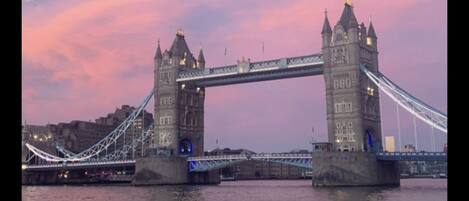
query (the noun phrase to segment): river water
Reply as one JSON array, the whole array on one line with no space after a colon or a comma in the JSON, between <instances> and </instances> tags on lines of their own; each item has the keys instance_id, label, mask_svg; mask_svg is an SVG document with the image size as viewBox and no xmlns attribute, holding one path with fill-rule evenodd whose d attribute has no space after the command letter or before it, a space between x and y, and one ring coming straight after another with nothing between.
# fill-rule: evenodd
<instances>
[{"instance_id":1,"label":"river water","mask_svg":"<svg viewBox=\"0 0 469 201\"><path fill-rule=\"evenodd\" d=\"M56 186L22 186L22 201L29 201L145 201L257 201L371 201L443 201L447 200L447 179L401 179L401 187L367 187L313 188L311 184L311 180L266 180L244 181L235 181L223 182L219 185L206 185L190 186L186 185L174 186L149 186L139 187L124 185L118 185Z\"/></svg>"}]
</instances>

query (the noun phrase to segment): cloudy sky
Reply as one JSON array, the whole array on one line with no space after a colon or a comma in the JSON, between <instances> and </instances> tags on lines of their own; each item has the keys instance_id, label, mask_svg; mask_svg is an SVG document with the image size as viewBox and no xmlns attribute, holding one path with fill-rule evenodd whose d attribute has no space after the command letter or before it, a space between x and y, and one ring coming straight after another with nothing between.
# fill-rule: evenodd
<instances>
[{"instance_id":1,"label":"cloudy sky","mask_svg":"<svg viewBox=\"0 0 469 201\"><path fill-rule=\"evenodd\" d=\"M90 1L74 0L62 1L40 0L23 0L22 17L22 119L29 124L43 125L49 123L68 122L72 120L92 120L111 112L123 104L138 105L153 86L153 60L157 39L161 40L162 49L169 49L178 27L183 29L189 46L195 55L203 48L208 67L233 64L243 56L255 61L283 57L319 53L321 48L321 30L326 7L332 26L336 24L344 5L343 0L283 0L261 1L243 0L231 1L209 0L198 1L180 0L98 0ZM205 150L214 149L217 137L221 147L245 148L260 152L285 151L300 148L307 148L312 135L312 126L316 140L327 140L324 81L322 76L299 78L208 88L205 104ZM354 11L358 21L367 24L370 15L378 37L380 71L406 90L442 112L447 113L447 3L443 0L395 0L391 1L355 0ZM382 109L383 135L395 135L397 141L396 104L383 95L381 101ZM414 143L414 129L411 116L401 108L400 113L402 138L403 144ZM419 149L431 150L430 127L417 119L417 130ZM435 129L436 148L441 151L447 135ZM152 102L146 109L153 112ZM262 54L262 42L266 48ZM223 54L227 47L227 56Z\"/></svg>"}]
</instances>

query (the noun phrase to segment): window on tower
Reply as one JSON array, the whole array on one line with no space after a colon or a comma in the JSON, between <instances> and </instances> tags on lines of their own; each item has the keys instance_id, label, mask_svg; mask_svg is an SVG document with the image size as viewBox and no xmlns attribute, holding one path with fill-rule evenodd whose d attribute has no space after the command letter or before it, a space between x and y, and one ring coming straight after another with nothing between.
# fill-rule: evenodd
<instances>
[{"instance_id":1,"label":"window on tower","mask_svg":"<svg viewBox=\"0 0 469 201\"><path fill-rule=\"evenodd\" d=\"M343 39L343 35L340 33L339 32L336 36L336 41L342 41Z\"/></svg>"},{"instance_id":2,"label":"window on tower","mask_svg":"<svg viewBox=\"0 0 469 201\"><path fill-rule=\"evenodd\" d=\"M186 61L187 53L185 52L183 57L180 61L180 65L186 65Z\"/></svg>"},{"instance_id":3,"label":"window on tower","mask_svg":"<svg viewBox=\"0 0 469 201\"><path fill-rule=\"evenodd\" d=\"M348 77L345 81L346 83L345 82L346 88L350 88L351 86L351 81Z\"/></svg>"},{"instance_id":4,"label":"window on tower","mask_svg":"<svg viewBox=\"0 0 469 201\"><path fill-rule=\"evenodd\" d=\"M343 102L339 103L335 103L335 113L341 113L346 112L344 113L351 112L352 112L352 103L350 102Z\"/></svg>"},{"instance_id":5,"label":"window on tower","mask_svg":"<svg viewBox=\"0 0 469 201\"><path fill-rule=\"evenodd\" d=\"M371 37L367 37L366 44L368 45L372 45L373 43L372 42L372 38Z\"/></svg>"},{"instance_id":6,"label":"window on tower","mask_svg":"<svg viewBox=\"0 0 469 201\"><path fill-rule=\"evenodd\" d=\"M374 88L370 87L367 88L367 93L369 96L373 96L374 94Z\"/></svg>"}]
</instances>

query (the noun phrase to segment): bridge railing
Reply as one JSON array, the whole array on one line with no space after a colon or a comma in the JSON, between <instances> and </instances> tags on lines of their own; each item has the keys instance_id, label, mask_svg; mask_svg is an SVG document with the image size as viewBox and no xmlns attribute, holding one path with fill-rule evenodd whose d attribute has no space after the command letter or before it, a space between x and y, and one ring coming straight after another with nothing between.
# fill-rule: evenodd
<instances>
[{"instance_id":1,"label":"bridge railing","mask_svg":"<svg viewBox=\"0 0 469 201\"><path fill-rule=\"evenodd\" d=\"M262 153L260 154L256 154L251 157L254 158L310 158L311 156L311 154L301 154L283 153Z\"/></svg>"},{"instance_id":2,"label":"bridge railing","mask_svg":"<svg viewBox=\"0 0 469 201\"><path fill-rule=\"evenodd\" d=\"M250 70L266 69L267 68L277 67L280 66L281 59L274 59L276 60L272 60L256 62L250 64Z\"/></svg>"},{"instance_id":3,"label":"bridge railing","mask_svg":"<svg viewBox=\"0 0 469 201\"><path fill-rule=\"evenodd\" d=\"M262 153L258 154L247 154L227 155L220 155L210 156L192 157L188 157L187 161L193 161L214 160L235 160L240 159L244 160L249 158L256 159L267 158L265 159L272 158L272 159L276 158L280 159L285 158L311 158L311 154L301 154L281 153Z\"/></svg>"},{"instance_id":4,"label":"bridge railing","mask_svg":"<svg viewBox=\"0 0 469 201\"><path fill-rule=\"evenodd\" d=\"M448 155L444 152L378 152L377 155L382 156L446 156Z\"/></svg>"},{"instance_id":5,"label":"bridge railing","mask_svg":"<svg viewBox=\"0 0 469 201\"><path fill-rule=\"evenodd\" d=\"M306 64L319 62L323 62L322 58L322 54L313 54L315 55L310 55L302 56L287 58L287 65L290 67L292 67L296 65L302 64Z\"/></svg>"},{"instance_id":6,"label":"bridge railing","mask_svg":"<svg viewBox=\"0 0 469 201\"><path fill-rule=\"evenodd\" d=\"M237 65L229 65L231 66L227 66L215 68L210 68L208 72L208 75L221 74L237 72ZM205 73L204 75L206 75Z\"/></svg>"},{"instance_id":7,"label":"bridge railing","mask_svg":"<svg viewBox=\"0 0 469 201\"><path fill-rule=\"evenodd\" d=\"M134 164L135 162L135 160L119 160L115 161L92 161L82 162L62 163L49 164L37 165L28 165L27 164L26 169L31 169L50 168L70 167L93 166L108 165L128 164Z\"/></svg>"},{"instance_id":8,"label":"bridge railing","mask_svg":"<svg viewBox=\"0 0 469 201\"><path fill-rule=\"evenodd\" d=\"M210 156L192 157L188 157L187 160L190 161L195 161L212 160L223 159L227 160L240 159L246 159L247 155L243 154L239 154L237 155L220 155Z\"/></svg>"},{"instance_id":9,"label":"bridge railing","mask_svg":"<svg viewBox=\"0 0 469 201\"><path fill-rule=\"evenodd\" d=\"M380 152L376 155L378 160L402 161L446 161L447 159L447 154L443 152Z\"/></svg>"}]
</instances>

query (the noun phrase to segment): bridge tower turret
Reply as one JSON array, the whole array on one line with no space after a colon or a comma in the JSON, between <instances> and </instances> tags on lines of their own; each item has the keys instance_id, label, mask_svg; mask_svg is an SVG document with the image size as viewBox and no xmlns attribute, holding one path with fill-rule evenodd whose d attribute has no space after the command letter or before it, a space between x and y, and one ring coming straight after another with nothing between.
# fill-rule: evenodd
<instances>
[{"instance_id":1,"label":"bridge tower turret","mask_svg":"<svg viewBox=\"0 0 469 201\"><path fill-rule=\"evenodd\" d=\"M321 34L322 35L323 43L323 48L325 47L329 47L330 45L331 40L332 36L332 29L331 29L327 15L327 10L325 10L325 17Z\"/></svg>"},{"instance_id":2,"label":"bridge tower turret","mask_svg":"<svg viewBox=\"0 0 469 201\"><path fill-rule=\"evenodd\" d=\"M163 58L160 46L160 40L158 39L157 45L157 49L154 57L155 69L156 70L161 64Z\"/></svg>"},{"instance_id":3,"label":"bridge tower turret","mask_svg":"<svg viewBox=\"0 0 469 201\"><path fill-rule=\"evenodd\" d=\"M366 29L363 23L359 25L353 11L351 3L346 2L341 17L335 26L329 39L327 30L322 32L323 42L322 50L324 63L324 74L326 91L328 134L328 139L333 145L334 151L359 151L374 152L382 150L380 112L379 96L377 87L364 75L359 71L359 65L364 64L373 71L377 71L378 67L377 55L376 36L373 26L371 24L366 36ZM328 21L326 16L324 28Z\"/></svg>"},{"instance_id":4,"label":"bridge tower turret","mask_svg":"<svg viewBox=\"0 0 469 201\"><path fill-rule=\"evenodd\" d=\"M203 154L203 132L204 124L203 120L204 94L204 90L195 86L190 83L185 83L181 84L176 82L178 73L182 71L188 71L197 69L201 67L189 49L185 39L184 33L179 29L170 49L161 54L160 46L158 41L157 52L155 56L155 98L155 129L152 141L153 146L151 150L152 154L168 156L199 156Z\"/></svg>"},{"instance_id":5,"label":"bridge tower turret","mask_svg":"<svg viewBox=\"0 0 469 201\"><path fill-rule=\"evenodd\" d=\"M203 69L205 68L205 60L202 48L201 48L199 52L199 54L197 62L197 67Z\"/></svg>"}]
</instances>

